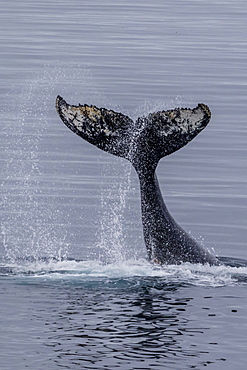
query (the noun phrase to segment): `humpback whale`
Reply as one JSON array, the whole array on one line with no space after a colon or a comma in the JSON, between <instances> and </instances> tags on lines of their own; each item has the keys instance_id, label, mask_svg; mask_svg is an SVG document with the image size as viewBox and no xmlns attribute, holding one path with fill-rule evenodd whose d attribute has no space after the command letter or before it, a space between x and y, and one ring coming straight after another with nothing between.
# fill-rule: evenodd
<instances>
[{"instance_id":1,"label":"humpback whale","mask_svg":"<svg viewBox=\"0 0 247 370\"><path fill-rule=\"evenodd\" d=\"M56 109L60 117L67 127L85 140L99 148L114 155L125 158L131 162L136 171L140 182L141 208L143 231L148 257L151 262L161 264L180 264L186 262L214 265L220 265L218 259L197 243L195 239L186 232L175 220L168 211L162 196L155 171L160 159L178 150L184 146L200 133L207 125L212 115L206 104L200 104L195 108L176 108L172 110L161 111L138 118L135 122L124 114L91 105L69 105L61 96L57 96L56 103Z\"/></svg>"}]
</instances>

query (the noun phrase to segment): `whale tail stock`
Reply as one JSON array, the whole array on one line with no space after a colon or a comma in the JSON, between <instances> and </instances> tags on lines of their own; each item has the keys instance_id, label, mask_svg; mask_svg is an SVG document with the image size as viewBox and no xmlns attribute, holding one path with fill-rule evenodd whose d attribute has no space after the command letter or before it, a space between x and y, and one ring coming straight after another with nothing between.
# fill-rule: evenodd
<instances>
[{"instance_id":1,"label":"whale tail stock","mask_svg":"<svg viewBox=\"0 0 247 370\"><path fill-rule=\"evenodd\" d=\"M140 117L135 122L127 116L104 108L97 108L96 106L80 105L76 106L68 104L62 97L58 96L56 100L56 108L60 117L67 127L90 143L107 152L127 159L133 164L137 171L143 166L147 164L156 167L158 162L161 158L174 152L184 146L202 131L209 122L211 115L209 108L203 104L199 104L195 109L179 108L150 114L146 117Z\"/></svg>"}]
</instances>

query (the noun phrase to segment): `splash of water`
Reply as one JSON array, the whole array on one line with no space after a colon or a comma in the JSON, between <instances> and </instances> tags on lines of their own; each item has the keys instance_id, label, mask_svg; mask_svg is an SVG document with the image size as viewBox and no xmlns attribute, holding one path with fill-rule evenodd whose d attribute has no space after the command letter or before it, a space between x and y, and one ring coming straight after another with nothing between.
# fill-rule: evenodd
<instances>
[{"instance_id":1,"label":"splash of water","mask_svg":"<svg viewBox=\"0 0 247 370\"><path fill-rule=\"evenodd\" d=\"M100 258L109 262L124 261L127 257L127 251L128 249L125 242L124 231L124 213L125 211L127 198L130 191L131 181L131 168L129 164L121 162L122 163L121 172L118 177L120 181L115 181L107 186L107 189L102 189L101 196L100 221L100 229L99 229L97 246L101 252ZM111 179L113 170L112 165L110 169L104 168L104 176L111 170ZM117 174L117 168L115 168L115 177Z\"/></svg>"},{"instance_id":2,"label":"splash of water","mask_svg":"<svg viewBox=\"0 0 247 370\"><path fill-rule=\"evenodd\" d=\"M43 179L42 166L39 153L42 137L49 124L50 99L57 83L61 80L61 70L50 72L45 68L43 72L29 77L27 82L19 90L15 88L14 93L8 96L8 106L2 113L5 124L3 128L4 146L4 167L2 172L1 195L2 210L1 225L2 244L5 250L5 258L12 260L24 255L31 255L38 259L44 255L53 257L66 256L68 251L68 243L66 243L66 231L59 226L60 213L43 193L41 184Z\"/></svg>"},{"instance_id":3,"label":"splash of water","mask_svg":"<svg viewBox=\"0 0 247 370\"><path fill-rule=\"evenodd\" d=\"M160 99L150 100L145 100L141 105L136 108L134 114L136 120L139 117L147 116L149 114L154 112L161 111L168 109L176 108L181 106L182 104L182 97L179 95L172 99L168 101Z\"/></svg>"}]
</instances>

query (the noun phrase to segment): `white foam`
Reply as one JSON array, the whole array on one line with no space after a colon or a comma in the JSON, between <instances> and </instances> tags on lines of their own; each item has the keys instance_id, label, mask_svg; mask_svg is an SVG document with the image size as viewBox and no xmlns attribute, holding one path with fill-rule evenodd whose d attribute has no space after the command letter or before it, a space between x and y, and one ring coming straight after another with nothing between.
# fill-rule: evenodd
<instances>
[{"instance_id":1,"label":"white foam","mask_svg":"<svg viewBox=\"0 0 247 370\"><path fill-rule=\"evenodd\" d=\"M45 261L28 262L6 266L17 276L35 277L36 280L41 278L61 280L80 279L80 282L100 279L136 279L140 281L146 278L160 278L162 283L174 283L185 284L208 287L215 287L239 284L238 276L241 276L241 281L247 282L247 267L213 266L187 263L180 265L159 266L150 264L145 260L130 260L106 264L99 261L90 260L86 261L78 261L74 260L66 261L57 261L52 260L44 262Z\"/></svg>"}]
</instances>

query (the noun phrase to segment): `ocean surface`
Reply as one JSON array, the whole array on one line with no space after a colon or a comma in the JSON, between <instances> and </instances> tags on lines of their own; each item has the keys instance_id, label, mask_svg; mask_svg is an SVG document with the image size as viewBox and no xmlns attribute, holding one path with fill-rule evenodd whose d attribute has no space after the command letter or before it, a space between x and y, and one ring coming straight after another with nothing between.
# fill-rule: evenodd
<instances>
[{"instance_id":1,"label":"ocean surface","mask_svg":"<svg viewBox=\"0 0 247 370\"><path fill-rule=\"evenodd\" d=\"M2 0L0 11L0 118L0 370L24 369L47 370L63 369L180 370L188 369L245 370L247 365L247 125L247 77L246 70L247 48L247 5L245 0L154 0L150 2L142 0L73 0L69 1L59 0ZM214 267L188 264L160 267L148 263L142 234L139 187L135 172L125 160L101 151L82 140L65 127L55 111L55 98L59 94L72 104L92 104L124 113L134 119L152 112L177 107L194 107L201 102L207 104L212 112L211 122L201 134L184 148L160 161L157 172L164 198L173 217L203 245L224 261L225 265Z\"/></svg>"}]
</instances>

